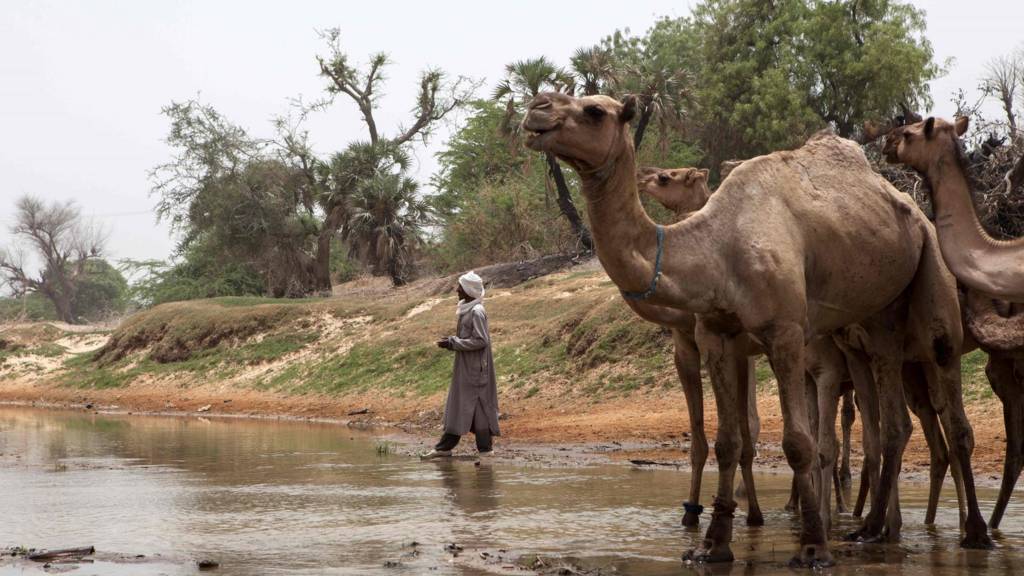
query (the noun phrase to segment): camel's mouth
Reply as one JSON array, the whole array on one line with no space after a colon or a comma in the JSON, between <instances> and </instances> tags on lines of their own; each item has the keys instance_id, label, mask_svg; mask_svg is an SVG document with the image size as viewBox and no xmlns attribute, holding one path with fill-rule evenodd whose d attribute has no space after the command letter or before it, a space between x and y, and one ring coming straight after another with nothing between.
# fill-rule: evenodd
<instances>
[{"instance_id":1,"label":"camel's mouth","mask_svg":"<svg viewBox=\"0 0 1024 576\"><path fill-rule=\"evenodd\" d=\"M898 154L898 146L891 143L887 140L884 146L883 145L882 153L888 163L893 164L897 164L901 163Z\"/></svg>"},{"instance_id":2,"label":"camel's mouth","mask_svg":"<svg viewBox=\"0 0 1024 576\"><path fill-rule=\"evenodd\" d=\"M524 119L522 125L527 134L526 139L526 145L531 149L540 151L544 149L549 135L553 133L561 127L561 123L545 115L531 112Z\"/></svg>"}]
</instances>

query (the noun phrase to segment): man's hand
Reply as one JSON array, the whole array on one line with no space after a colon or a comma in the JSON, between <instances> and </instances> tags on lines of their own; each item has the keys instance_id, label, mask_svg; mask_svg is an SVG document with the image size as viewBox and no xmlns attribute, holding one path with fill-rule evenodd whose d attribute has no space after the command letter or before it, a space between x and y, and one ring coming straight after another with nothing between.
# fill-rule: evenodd
<instances>
[{"instance_id":1,"label":"man's hand","mask_svg":"<svg viewBox=\"0 0 1024 576\"><path fill-rule=\"evenodd\" d=\"M439 348L446 349L451 349L451 345L449 340L446 336L446 338L439 339L436 343L436 344Z\"/></svg>"}]
</instances>

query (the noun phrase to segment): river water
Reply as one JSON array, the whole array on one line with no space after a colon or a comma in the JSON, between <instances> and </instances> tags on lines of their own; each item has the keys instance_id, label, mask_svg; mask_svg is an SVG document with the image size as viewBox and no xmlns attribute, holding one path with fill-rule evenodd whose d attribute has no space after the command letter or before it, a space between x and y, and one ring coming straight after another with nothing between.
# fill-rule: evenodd
<instances>
[{"instance_id":1,"label":"river water","mask_svg":"<svg viewBox=\"0 0 1024 576\"><path fill-rule=\"evenodd\" d=\"M210 574L469 574L518 571L512 561L538 553L551 565L560 557L573 557L579 566L619 574L759 574L796 573L785 566L795 549L796 519L781 509L788 494L789 476L758 475L757 484L767 526L747 529L738 513L733 550L739 560L731 566L685 567L678 559L701 535L679 527L680 507L689 478L685 471L640 469L611 465L560 468L502 462L476 467L472 461L423 462L408 456L379 453L380 439L338 425L258 420L113 415L0 406L0 547L55 548L94 545L98 551L93 562L50 567L71 574L196 574L196 560L213 559L221 565ZM955 495L947 489L936 528L922 526L925 486L901 484L905 535L900 545L859 545L834 542L833 552L840 565L826 572L841 574L1019 574L1024 568L1024 507L1012 501L993 552L966 552L959 549ZM40 574L45 569L37 563L0 559L0 574ZM996 492L981 490L983 512L991 509ZM836 533L853 530L857 520L840 517ZM708 502L717 480L709 473L704 483ZM465 547L457 558L444 548L451 542Z\"/></svg>"}]
</instances>

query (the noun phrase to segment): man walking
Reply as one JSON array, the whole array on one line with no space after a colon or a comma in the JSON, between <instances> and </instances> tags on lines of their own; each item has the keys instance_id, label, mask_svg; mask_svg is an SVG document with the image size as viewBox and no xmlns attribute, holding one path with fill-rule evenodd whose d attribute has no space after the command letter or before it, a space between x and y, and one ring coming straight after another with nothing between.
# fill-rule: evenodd
<instances>
[{"instance_id":1,"label":"man walking","mask_svg":"<svg viewBox=\"0 0 1024 576\"><path fill-rule=\"evenodd\" d=\"M457 310L457 334L437 341L437 347L455 351L454 371L445 409L444 434L433 450L424 454L424 458L449 457L462 436L472 430L475 436L477 448L481 457L491 456L493 450L492 437L499 435L496 379L487 318L482 301L484 294L483 280L472 270L459 278L457 292L459 299Z\"/></svg>"}]
</instances>

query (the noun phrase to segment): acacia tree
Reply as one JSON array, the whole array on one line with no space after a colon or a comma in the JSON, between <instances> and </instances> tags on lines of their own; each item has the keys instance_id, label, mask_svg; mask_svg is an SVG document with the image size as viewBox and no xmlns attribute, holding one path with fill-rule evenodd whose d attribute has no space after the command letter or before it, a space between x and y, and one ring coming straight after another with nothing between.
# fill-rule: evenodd
<instances>
[{"instance_id":1,"label":"acacia tree","mask_svg":"<svg viewBox=\"0 0 1024 576\"><path fill-rule=\"evenodd\" d=\"M807 89L809 106L842 137L851 137L865 120L891 117L898 108L925 109L931 104L927 83L942 73L942 68L933 62L933 50L925 34L926 23L924 12L907 3L894 0L847 0L833 1L815 0L800 19L799 32L793 42L794 57L794 74Z\"/></svg>"},{"instance_id":2,"label":"acacia tree","mask_svg":"<svg viewBox=\"0 0 1024 576\"><path fill-rule=\"evenodd\" d=\"M250 269L261 278L264 293L279 297L301 297L313 290L311 249L319 229L319 216L312 198L315 193L300 166L291 160L289 149L252 137L211 108L196 101L168 105L163 112L172 122L167 142L175 150L172 160L155 168L151 175L154 182L153 192L158 195L157 214L182 235L177 250L179 256L193 259L215 275L242 267ZM292 143L287 133L280 138L286 143Z\"/></svg>"},{"instance_id":3,"label":"acacia tree","mask_svg":"<svg viewBox=\"0 0 1024 576\"><path fill-rule=\"evenodd\" d=\"M505 78L499 82L492 95L493 100L505 103L507 112L506 130L512 138L518 138L518 119L522 112L521 108L543 91L554 91L572 94L575 89L575 80L571 73L556 66L544 56L536 58L517 61L506 65ZM548 168L549 176L555 183L558 205L584 250L589 251L593 249L593 240L573 201L569 187L562 169L554 155L548 152L545 156Z\"/></svg>"},{"instance_id":4,"label":"acacia tree","mask_svg":"<svg viewBox=\"0 0 1024 576\"><path fill-rule=\"evenodd\" d=\"M1017 97L1024 88L1024 48L1020 48L1011 54L997 57L989 62L981 83L981 89L988 96L996 97L1002 106L1007 120L1007 125L1012 142L1017 136L1017 116L1016 101Z\"/></svg>"},{"instance_id":5,"label":"acacia tree","mask_svg":"<svg viewBox=\"0 0 1024 576\"><path fill-rule=\"evenodd\" d=\"M26 269L26 252L7 248L0 249L0 270L4 281L17 297L32 292L39 292L52 303L60 320L69 323L79 323L78 295L90 272L90 261L101 258L106 242L106 234L83 219L77 206L72 202L46 204L38 198L26 195L16 201L14 223L11 227L11 233L28 244L41 263L40 271L34 275Z\"/></svg>"},{"instance_id":6,"label":"acacia tree","mask_svg":"<svg viewBox=\"0 0 1024 576\"><path fill-rule=\"evenodd\" d=\"M331 241L343 228L352 216L355 186L366 177L383 177L375 169L382 166L405 169L405 163L399 160L406 147L417 141L425 141L439 122L450 113L470 100L477 86L472 81L461 77L450 82L443 71L430 68L421 74L412 122L407 126L399 126L393 136L383 135L375 117L385 80L384 71L391 62L385 53L372 54L364 69L351 64L341 45L340 29L334 28L321 33L328 46L327 56L317 56L321 76L327 80L327 100L316 104L319 109L330 105L339 94L355 103L367 128L368 142L351 145L347 150L334 156L329 165L327 184L319 195L319 203L325 215L315 257L317 288L330 291L329 269ZM376 196L382 203L369 213L381 215L381 222L407 222L410 216L423 216L414 210L408 214L395 213L383 216L386 207L396 210L411 210L411 203L384 201L390 194ZM413 243L395 242L392 247L400 253ZM364 254L386 255L398 253L389 251L364 252ZM390 261L384 267L395 270L404 269ZM372 197L363 196L359 200L364 208ZM390 192L409 191L404 185L399 185ZM407 259L407 253L395 257L395 262ZM396 284L405 281L392 274ZM378 185L395 180L376 180Z\"/></svg>"}]
</instances>

